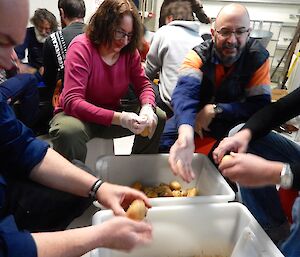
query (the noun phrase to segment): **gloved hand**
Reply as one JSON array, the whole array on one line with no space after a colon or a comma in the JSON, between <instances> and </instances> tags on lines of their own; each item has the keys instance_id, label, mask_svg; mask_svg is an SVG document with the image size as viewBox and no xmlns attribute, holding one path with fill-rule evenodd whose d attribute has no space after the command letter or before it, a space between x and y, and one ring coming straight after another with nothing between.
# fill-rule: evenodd
<instances>
[{"instance_id":1,"label":"gloved hand","mask_svg":"<svg viewBox=\"0 0 300 257\"><path fill-rule=\"evenodd\" d=\"M195 149L194 140L194 131L193 127L187 124L182 124L178 130L179 134L178 138L171 148L170 150L169 161L172 171L175 176L179 175L183 180L189 183L195 178L195 174L193 170L192 165L193 154Z\"/></svg>"},{"instance_id":2,"label":"gloved hand","mask_svg":"<svg viewBox=\"0 0 300 257\"><path fill-rule=\"evenodd\" d=\"M125 112L123 111L120 116L120 125L123 127L128 129L135 134L139 134L144 130L146 126L146 122L139 116L135 113L131 112Z\"/></svg>"},{"instance_id":3,"label":"gloved hand","mask_svg":"<svg viewBox=\"0 0 300 257\"><path fill-rule=\"evenodd\" d=\"M145 128L148 130L148 138L151 139L154 134L158 122L158 118L157 116L154 112L151 105L150 104L146 104L144 105L143 105L140 111L139 116L142 120L143 124L147 123L146 124Z\"/></svg>"}]
</instances>

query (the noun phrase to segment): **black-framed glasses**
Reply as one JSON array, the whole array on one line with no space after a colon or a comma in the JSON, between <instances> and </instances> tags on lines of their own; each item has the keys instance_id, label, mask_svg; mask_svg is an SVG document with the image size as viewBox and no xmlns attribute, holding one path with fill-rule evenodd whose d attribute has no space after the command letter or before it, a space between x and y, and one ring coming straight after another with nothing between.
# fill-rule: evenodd
<instances>
[{"instance_id":1,"label":"black-framed glasses","mask_svg":"<svg viewBox=\"0 0 300 257\"><path fill-rule=\"evenodd\" d=\"M119 29L115 30L114 37L116 40L120 40L126 37L127 35L127 40L130 41L132 40L133 34L131 33L127 33L121 30L117 30Z\"/></svg>"},{"instance_id":2,"label":"black-framed glasses","mask_svg":"<svg viewBox=\"0 0 300 257\"><path fill-rule=\"evenodd\" d=\"M216 31L218 34L224 38L228 38L232 35L230 34L234 34L236 38L240 38L241 37L250 31L249 27L248 29L239 29L235 31L234 31L227 29L224 28L218 31Z\"/></svg>"}]
</instances>

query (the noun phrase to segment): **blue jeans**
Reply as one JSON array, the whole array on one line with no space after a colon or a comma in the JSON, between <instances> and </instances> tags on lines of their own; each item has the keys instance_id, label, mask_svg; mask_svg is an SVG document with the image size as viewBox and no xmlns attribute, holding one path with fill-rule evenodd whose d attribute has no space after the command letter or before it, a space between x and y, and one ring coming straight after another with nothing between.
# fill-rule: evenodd
<instances>
[{"instance_id":1,"label":"blue jeans","mask_svg":"<svg viewBox=\"0 0 300 257\"><path fill-rule=\"evenodd\" d=\"M32 126L35 122L38 115L39 97L38 91L36 85L36 81L32 78L31 80L29 74L20 74L7 80L0 85L0 90L1 96L5 98L6 100L11 99L12 103L19 101L19 114L18 118L27 126ZM31 75L32 77L35 75Z\"/></svg>"},{"instance_id":2,"label":"blue jeans","mask_svg":"<svg viewBox=\"0 0 300 257\"><path fill-rule=\"evenodd\" d=\"M174 144L178 137L178 131L175 119L175 116L170 117L172 118L167 119L165 124L163 132L160 139L159 152L162 153L169 153L171 146Z\"/></svg>"},{"instance_id":3,"label":"blue jeans","mask_svg":"<svg viewBox=\"0 0 300 257\"><path fill-rule=\"evenodd\" d=\"M241 194L243 202L273 240L276 244L288 237L288 239L283 243L282 248L284 255L289 257L300 256L300 254L293 254L296 250L296 253L300 253L300 232L299 228L300 200L296 202L293 208L293 218L295 223L292 227L292 234L287 229L287 219L281 207L278 193L275 186L266 186L268 187L254 188L256 189L241 187ZM248 152L255 154L269 160L279 161L292 164L300 161L300 146L293 142L278 134L271 132L266 136L254 141L249 145ZM298 245L299 250L296 249Z\"/></svg>"},{"instance_id":4,"label":"blue jeans","mask_svg":"<svg viewBox=\"0 0 300 257\"><path fill-rule=\"evenodd\" d=\"M283 254L287 257L299 257L300 255L300 197L297 197L293 206L292 215L293 219L293 223L291 226L291 230L290 234L288 238L280 247Z\"/></svg>"}]
</instances>

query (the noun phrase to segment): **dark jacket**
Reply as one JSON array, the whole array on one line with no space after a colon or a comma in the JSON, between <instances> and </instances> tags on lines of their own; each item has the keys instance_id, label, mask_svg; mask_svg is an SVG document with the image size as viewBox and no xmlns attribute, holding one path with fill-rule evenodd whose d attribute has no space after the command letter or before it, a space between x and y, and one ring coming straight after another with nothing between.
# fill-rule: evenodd
<instances>
[{"instance_id":1,"label":"dark jacket","mask_svg":"<svg viewBox=\"0 0 300 257\"><path fill-rule=\"evenodd\" d=\"M15 48L16 53L19 59L21 60L25 58L25 50L28 49L28 64L33 67L39 69L43 64L42 54L43 50L43 43L38 42L35 34L34 27L29 27L31 28L27 28L26 36L24 42L20 45Z\"/></svg>"},{"instance_id":2,"label":"dark jacket","mask_svg":"<svg viewBox=\"0 0 300 257\"><path fill-rule=\"evenodd\" d=\"M59 78L58 71L59 64L57 58L56 52L50 36L46 40L43 51L44 74L43 77L46 87L42 89L40 93L42 99L46 100L51 101L56 83ZM78 35L83 33L84 28L85 24L80 22L74 22L62 30L62 34L67 48L74 37ZM61 73L63 74L63 70Z\"/></svg>"}]
</instances>

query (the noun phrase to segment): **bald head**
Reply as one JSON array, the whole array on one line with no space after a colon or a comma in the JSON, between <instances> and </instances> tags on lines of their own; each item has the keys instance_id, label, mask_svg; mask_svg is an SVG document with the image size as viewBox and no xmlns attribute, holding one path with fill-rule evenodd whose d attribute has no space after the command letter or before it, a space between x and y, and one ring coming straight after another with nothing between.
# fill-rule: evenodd
<instances>
[{"instance_id":1,"label":"bald head","mask_svg":"<svg viewBox=\"0 0 300 257\"><path fill-rule=\"evenodd\" d=\"M235 4L230 4L223 7L218 14L216 18L215 25L215 29L218 30L223 26L227 27L233 24L234 25L238 25L241 27L245 27L249 28L250 24L250 19L249 14L247 10L243 5L234 3Z\"/></svg>"},{"instance_id":2,"label":"bald head","mask_svg":"<svg viewBox=\"0 0 300 257\"><path fill-rule=\"evenodd\" d=\"M7 68L10 68L11 64L10 59L13 49L15 45L23 43L24 38L26 33L26 28L28 20L29 11L29 7L28 0L0 0L0 66Z\"/></svg>"}]
</instances>

